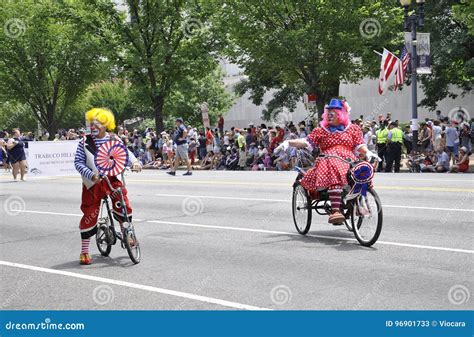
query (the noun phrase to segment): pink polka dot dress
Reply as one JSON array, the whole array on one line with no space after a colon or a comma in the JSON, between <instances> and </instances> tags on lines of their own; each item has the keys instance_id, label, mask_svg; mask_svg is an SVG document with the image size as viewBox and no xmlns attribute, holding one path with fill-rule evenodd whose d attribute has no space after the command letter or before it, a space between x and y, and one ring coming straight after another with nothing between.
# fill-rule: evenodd
<instances>
[{"instance_id":1,"label":"pink polka dot dress","mask_svg":"<svg viewBox=\"0 0 474 337\"><path fill-rule=\"evenodd\" d=\"M317 146L321 149L321 154L342 156L342 158L356 160L354 150L359 146L364 143L362 132L360 128L354 124L350 124L342 131L331 132L321 126L317 128L306 138L313 146ZM349 168L348 164L336 158L322 158L317 160L314 167L310 169L301 181L302 186L309 191L325 189L340 189L347 184L347 179L346 175Z\"/></svg>"}]
</instances>

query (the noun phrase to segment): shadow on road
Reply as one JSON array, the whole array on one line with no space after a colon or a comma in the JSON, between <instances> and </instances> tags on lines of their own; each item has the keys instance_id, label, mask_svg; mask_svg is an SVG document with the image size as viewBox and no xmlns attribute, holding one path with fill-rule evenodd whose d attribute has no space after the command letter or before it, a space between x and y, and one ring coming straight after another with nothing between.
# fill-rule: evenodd
<instances>
[{"instance_id":1,"label":"shadow on road","mask_svg":"<svg viewBox=\"0 0 474 337\"><path fill-rule=\"evenodd\" d=\"M76 260L52 266L50 268L54 269L63 270L72 269L76 270L87 269L99 269L111 267L123 267L121 268L129 267L134 265L128 256L121 256L114 258L101 256L100 254L92 255L93 262L91 265L83 266L80 265L78 260Z\"/></svg>"},{"instance_id":2,"label":"shadow on road","mask_svg":"<svg viewBox=\"0 0 474 337\"><path fill-rule=\"evenodd\" d=\"M377 251L377 247L365 247L361 245L356 241L348 241L347 238L353 239L355 237L348 231L345 232L341 231L330 231L315 231L307 233L310 236L300 235L280 234L270 235L269 238L280 238L280 240L273 240L275 241L261 243L262 245L278 243L279 242L293 242L297 241L310 244L315 244L312 246L305 245L300 247L312 249L321 245L333 247L337 250L344 251ZM333 238L325 238L312 236L310 235L330 236L335 237L340 235L341 239Z\"/></svg>"}]
</instances>

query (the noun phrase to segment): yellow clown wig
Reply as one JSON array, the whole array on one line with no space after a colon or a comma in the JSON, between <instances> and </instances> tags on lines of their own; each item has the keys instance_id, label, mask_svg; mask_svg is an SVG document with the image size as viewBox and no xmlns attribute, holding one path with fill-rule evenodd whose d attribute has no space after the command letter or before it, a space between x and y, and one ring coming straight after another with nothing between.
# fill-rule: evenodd
<instances>
[{"instance_id":1,"label":"yellow clown wig","mask_svg":"<svg viewBox=\"0 0 474 337\"><path fill-rule=\"evenodd\" d=\"M92 109L86 112L85 116L86 122L90 123L94 121L98 122L104 126L110 131L112 131L116 128L114 115L113 114L109 109L103 108L92 108Z\"/></svg>"}]
</instances>

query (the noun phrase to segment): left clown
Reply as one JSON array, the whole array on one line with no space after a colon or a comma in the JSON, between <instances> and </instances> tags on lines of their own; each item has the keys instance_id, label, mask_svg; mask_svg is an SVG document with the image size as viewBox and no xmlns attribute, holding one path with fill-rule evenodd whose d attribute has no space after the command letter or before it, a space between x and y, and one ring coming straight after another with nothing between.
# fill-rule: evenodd
<instances>
[{"instance_id":1,"label":"left clown","mask_svg":"<svg viewBox=\"0 0 474 337\"><path fill-rule=\"evenodd\" d=\"M120 201L116 194L110 194L110 190L106 182L100 179L99 172L95 164L94 158L100 146L109 141L114 140L120 140L114 134L110 134L106 131L114 131L115 127L115 119L113 114L110 110L103 108L93 108L85 114L86 125L90 130L90 134L87 134L79 143L77 148L74 162L76 170L81 174L83 183L82 187L81 210L83 213L79 226L81 237L81 251L79 261L81 265L88 265L93 262L89 253L90 238L96 234L97 230L97 222L99 214L101 201L108 193L112 196L114 210L113 215L120 224L121 228L124 221L131 221L132 209L129 203L127 194L127 190L116 176L108 177L114 189L121 187L129 218L125 220L118 206ZM131 166L133 171L141 171L141 165L134 155L128 150L128 161L127 166Z\"/></svg>"}]
</instances>

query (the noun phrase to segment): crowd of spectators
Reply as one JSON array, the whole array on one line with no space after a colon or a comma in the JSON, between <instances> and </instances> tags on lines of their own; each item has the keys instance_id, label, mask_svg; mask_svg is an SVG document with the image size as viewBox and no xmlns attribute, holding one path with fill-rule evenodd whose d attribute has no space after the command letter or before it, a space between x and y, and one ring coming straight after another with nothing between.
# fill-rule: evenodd
<instances>
[{"instance_id":1,"label":"crowd of spectators","mask_svg":"<svg viewBox=\"0 0 474 337\"><path fill-rule=\"evenodd\" d=\"M190 168L204 170L290 170L297 164L297 152L293 148L275 153L275 149L285 140L306 137L314 129L314 124L303 121L296 124L290 122L285 125L270 126L263 124L255 126L252 122L245 128L225 128L224 120L221 116L215 128L198 128L183 124L186 131L184 139L176 137L178 130L170 129L157 134L152 128L128 130L121 126L117 128L116 133L141 162L144 168L169 170L174 168L177 151L177 143L187 143L187 148ZM436 119L427 119L419 125L418 136L418 151L412 151L413 131L409 124L402 125L397 121L392 121L391 112L386 115L379 115L377 119L365 123L360 119L353 120L361 129L366 144L371 151L376 151L383 160L378 171L399 172L402 157L406 157L406 167L413 172L467 172L469 168L469 156L471 155L474 123L458 123L438 114ZM74 140L84 137L85 129L59 130L53 141ZM0 161L8 168L8 150L6 145L11 137L5 129L0 132L1 146ZM36 140L32 132L18 134L17 140L27 143ZM398 129L401 137L397 138ZM309 159L306 164L311 164Z\"/></svg>"}]
</instances>

